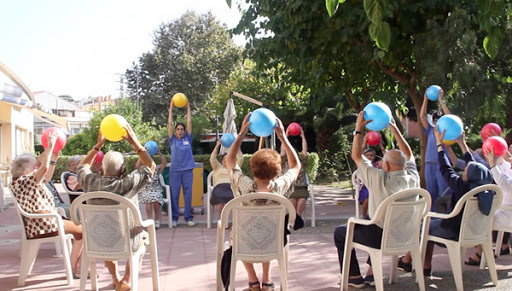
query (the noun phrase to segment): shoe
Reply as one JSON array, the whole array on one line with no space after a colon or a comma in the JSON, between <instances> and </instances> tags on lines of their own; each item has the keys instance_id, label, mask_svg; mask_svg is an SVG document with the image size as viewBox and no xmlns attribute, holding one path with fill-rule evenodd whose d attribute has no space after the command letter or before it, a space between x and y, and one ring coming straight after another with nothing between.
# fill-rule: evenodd
<instances>
[{"instance_id":1,"label":"shoe","mask_svg":"<svg viewBox=\"0 0 512 291\"><path fill-rule=\"evenodd\" d=\"M177 227L177 221L172 221L172 227Z\"/></svg>"},{"instance_id":2,"label":"shoe","mask_svg":"<svg viewBox=\"0 0 512 291\"><path fill-rule=\"evenodd\" d=\"M196 223L192 221L187 221L187 225L190 227L192 227L196 225Z\"/></svg>"},{"instance_id":3,"label":"shoe","mask_svg":"<svg viewBox=\"0 0 512 291\"><path fill-rule=\"evenodd\" d=\"M348 286L350 286L359 289L366 287L365 282L362 277L358 277L358 278L349 279Z\"/></svg>"},{"instance_id":4,"label":"shoe","mask_svg":"<svg viewBox=\"0 0 512 291\"><path fill-rule=\"evenodd\" d=\"M372 275L367 275L364 279L364 283L369 285L371 286L375 286L374 276Z\"/></svg>"},{"instance_id":5,"label":"shoe","mask_svg":"<svg viewBox=\"0 0 512 291\"><path fill-rule=\"evenodd\" d=\"M119 291L130 291L131 289L130 284L129 286L126 282L120 281L116 283L116 289L114 290Z\"/></svg>"},{"instance_id":6,"label":"shoe","mask_svg":"<svg viewBox=\"0 0 512 291\"><path fill-rule=\"evenodd\" d=\"M411 272L412 270L412 264L410 261L409 263L403 262L403 257L404 256L400 257L398 261L398 265L397 267L407 272Z\"/></svg>"},{"instance_id":7,"label":"shoe","mask_svg":"<svg viewBox=\"0 0 512 291\"><path fill-rule=\"evenodd\" d=\"M475 260L471 257L469 257L468 261L465 261L464 263L465 265L476 266L480 266L480 261L477 261Z\"/></svg>"},{"instance_id":8,"label":"shoe","mask_svg":"<svg viewBox=\"0 0 512 291\"><path fill-rule=\"evenodd\" d=\"M158 220L159 221L155 221L155 227L156 229L160 228L160 221Z\"/></svg>"},{"instance_id":9,"label":"shoe","mask_svg":"<svg viewBox=\"0 0 512 291\"><path fill-rule=\"evenodd\" d=\"M423 271L423 275L426 277L430 277L431 275L431 268L424 268Z\"/></svg>"},{"instance_id":10,"label":"shoe","mask_svg":"<svg viewBox=\"0 0 512 291\"><path fill-rule=\"evenodd\" d=\"M274 291L274 287L275 289L274 283L262 283L262 290ZM267 288L264 288L265 287Z\"/></svg>"},{"instance_id":11,"label":"shoe","mask_svg":"<svg viewBox=\"0 0 512 291\"><path fill-rule=\"evenodd\" d=\"M254 281L256 282L249 282L249 288L242 290L245 291L259 291L261 290L259 281Z\"/></svg>"},{"instance_id":12,"label":"shoe","mask_svg":"<svg viewBox=\"0 0 512 291\"><path fill-rule=\"evenodd\" d=\"M500 251L500 255L506 255L510 254L510 249L508 247L505 249L501 249Z\"/></svg>"}]
</instances>

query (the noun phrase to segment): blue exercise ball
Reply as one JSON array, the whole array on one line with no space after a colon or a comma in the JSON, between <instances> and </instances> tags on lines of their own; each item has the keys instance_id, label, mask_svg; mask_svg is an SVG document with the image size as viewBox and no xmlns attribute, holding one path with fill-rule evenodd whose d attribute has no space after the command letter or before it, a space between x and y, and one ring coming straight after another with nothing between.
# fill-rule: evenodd
<instances>
[{"instance_id":1,"label":"blue exercise ball","mask_svg":"<svg viewBox=\"0 0 512 291\"><path fill-rule=\"evenodd\" d=\"M254 135L261 137L266 137L272 134L275 127L277 123L276 115L270 110L265 108L259 108L254 111L250 116L248 121L250 122L249 128Z\"/></svg>"},{"instance_id":2,"label":"blue exercise ball","mask_svg":"<svg viewBox=\"0 0 512 291\"><path fill-rule=\"evenodd\" d=\"M387 105L381 102L371 102L363 108L365 120L373 120L369 123L365 126L370 130L375 131L379 131L387 127L391 120L392 116L391 111Z\"/></svg>"},{"instance_id":3,"label":"blue exercise ball","mask_svg":"<svg viewBox=\"0 0 512 291\"><path fill-rule=\"evenodd\" d=\"M437 101L439 97L439 93L441 89L441 87L437 85L433 85L429 87L428 87L426 91L426 95L429 100L433 101Z\"/></svg>"},{"instance_id":4,"label":"blue exercise ball","mask_svg":"<svg viewBox=\"0 0 512 291\"><path fill-rule=\"evenodd\" d=\"M144 146L147 150L150 155L154 155L157 154L158 150L158 144L154 141L147 141Z\"/></svg>"},{"instance_id":5,"label":"blue exercise ball","mask_svg":"<svg viewBox=\"0 0 512 291\"><path fill-rule=\"evenodd\" d=\"M450 114L449 114L442 116L438 119L437 124L439 130L442 134L444 130L445 131L444 140L450 141L459 138L463 131L463 124L461 120L458 116Z\"/></svg>"},{"instance_id":6,"label":"blue exercise ball","mask_svg":"<svg viewBox=\"0 0 512 291\"><path fill-rule=\"evenodd\" d=\"M228 148L232 145L235 140L235 138L233 134L229 133L224 133L221 138L221 143L224 147Z\"/></svg>"}]
</instances>

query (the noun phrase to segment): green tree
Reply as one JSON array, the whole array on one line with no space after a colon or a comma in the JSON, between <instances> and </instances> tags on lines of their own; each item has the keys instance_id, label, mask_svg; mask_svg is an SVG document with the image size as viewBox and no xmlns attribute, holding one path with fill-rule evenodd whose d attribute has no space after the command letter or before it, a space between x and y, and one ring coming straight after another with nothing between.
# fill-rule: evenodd
<instances>
[{"instance_id":1,"label":"green tree","mask_svg":"<svg viewBox=\"0 0 512 291\"><path fill-rule=\"evenodd\" d=\"M405 1L345 1L331 18L327 17L324 3L317 1L298 0L286 2L249 0L247 5L239 5L243 8L242 18L233 33L244 33L249 40L246 49L247 55L255 60L259 68L266 69L286 65L289 79L311 90L312 108L317 115L323 116L338 103L350 104L357 112L369 101L382 101L413 115L420 111L424 90L431 84L440 84L447 93L447 100L454 113L463 117L479 115L478 118L464 120L470 129L479 128L477 121L485 118L484 112L500 111L510 92L511 45L510 4L508 0L501 10L492 9L496 25L504 31L499 52L494 59L488 57L482 45L489 34L481 28L483 10L479 4L486 1ZM389 26L390 40L380 39L380 34L386 34ZM496 122L503 122L502 116L493 115L486 118L497 118ZM425 148L425 136L421 137L422 156ZM374 24L378 20L385 23ZM433 103L430 107L438 107Z\"/></svg>"},{"instance_id":2,"label":"green tree","mask_svg":"<svg viewBox=\"0 0 512 291\"><path fill-rule=\"evenodd\" d=\"M115 106L111 106L100 112L95 112L89 123L89 128L76 135L69 139L62 152L65 155L86 154L96 143L99 131L99 126L102 119L106 116L112 114L117 114L123 116L132 127L137 137L142 144L150 140L154 140L161 145L166 142L167 129L165 127L165 132L157 129L155 121L147 122L142 122L142 113L136 109L136 103L127 99L116 99L118 100ZM114 150L122 152L130 152L134 150L126 141L115 142L106 141L103 151Z\"/></svg>"},{"instance_id":3,"label":"green tree","mask_svg":"<svg viewBox=\"0 0 512 291\"><path fill-rule=\"evenodd\" d=\"M188 97L194 115L199 114L211 114L210 110L204 106L215 87L216 82L222 83L227 79L241 55L241 49L234 44L229 31L226 26L219 23L211 13L199 15L193 12L187 12L180 18L169 23L162 24L154 33L154 46L153 50L142 55L134 66L125 72L129 82L128 86L134 98L138 94L144 102L142 109L144 121L155 120L158 125L167 124L169 101L174 94L179 92L183 93ZM138 86L140 91L136 92Z\"/></svg>"}]
</instances>

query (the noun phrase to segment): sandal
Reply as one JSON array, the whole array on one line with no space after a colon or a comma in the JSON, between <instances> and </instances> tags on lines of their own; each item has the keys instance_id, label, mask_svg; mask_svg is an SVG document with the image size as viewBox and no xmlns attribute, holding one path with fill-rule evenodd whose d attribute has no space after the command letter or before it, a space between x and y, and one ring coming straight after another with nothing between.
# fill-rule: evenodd
<instances>
[{"instance_id":1,"label":"sandal","mask_svg":"<svg viewBox=\"0 0 512 291\"><path fill-rule=\"evenodd\" d=\"M266 290L273 291L275 286L274 287L274 283L262 283L262 287L267 287L262 289L262 290Z\"/></svg>"},{"instance_id":2,"label":"sandal","mask_svg":"<svg viewBox=\"0 0 512 291\"><path fill-rule=\"evenodd\" d=\"M480 264L481 254L480 256L477 252L475 255L480 259L477 261L475 260L471 257L469 257L468 261L465 261L464 264L467 265L475 266L479 266Z\"/></svg>"},{"instance_id":3,"label":"sandal","mask_svg":"<svg viewBox=\"0 0 512 291\"><path fill-rule=\"evenodd\" d=\"M118 291L130 291L131 289L130 285L123 281L120 281L115 284L116 289L115 287L115 290Z\"/></svg>"},{"instance_id":4,"label":"sandal","mask_svg":"<svg viewBox=\"0 0 512 291\"><path fill-rule=\"evenodd\" d=\"M250 282L248 283L249 287L249 288L243 290L246 291L261 291L260 285L259 281L254 281L256 282ZM255 286L256 285L258 286Z\"/></svg>"}]
</instances>

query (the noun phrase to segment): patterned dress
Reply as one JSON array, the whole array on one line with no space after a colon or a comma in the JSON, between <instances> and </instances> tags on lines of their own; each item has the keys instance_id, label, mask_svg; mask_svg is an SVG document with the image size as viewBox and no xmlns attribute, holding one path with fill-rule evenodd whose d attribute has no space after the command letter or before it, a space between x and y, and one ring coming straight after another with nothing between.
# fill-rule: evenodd
<instances>
[{"instance_id":1,"label":"patterned dress","mask_svg":"<svg viewBox=\"0 0 512 291\"><path fill-rule=\"evenodd\" d=\"M157 202L163 205L164 199L162 193L162 186L159 180L160 169L160 165L157 165L156 168L155 173L152 179L139 194L139 203L144 204L152 203L153 202Z\"/></svg>"},{"instance_id":2,"label":"patterned dress","mask_svg":"<svg viewBox=\"0 0 512 291\"><path fill-rule=\"evenodd\" d=\"M54 197L45 185L41 183L36 183L35 173L21 176L13 180L10 186L10 188L20 206L25 212L33 214L42 211L55 211ZM25 222L25 229L28 238L33 238L38 235L42 235L57 232L58 230L57 221L53 218L40 218L36 219L27 219Z\"/></svg>"}]
</instances>

